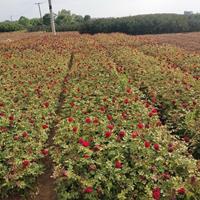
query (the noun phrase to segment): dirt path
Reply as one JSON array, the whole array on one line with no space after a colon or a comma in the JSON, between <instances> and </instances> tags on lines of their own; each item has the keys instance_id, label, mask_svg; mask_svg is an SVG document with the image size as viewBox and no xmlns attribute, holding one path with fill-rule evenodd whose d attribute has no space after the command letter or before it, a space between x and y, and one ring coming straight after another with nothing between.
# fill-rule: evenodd
<instances>
[{"instance_id":1,"label":"dirt path","mask_svg":"<svg viewBox=\"0 0 200 200\"><path fill-rule=\"evenodd\" d=\"M44 172L38 179L38 193L34 200L55 200L57 199L56 196L54 179L51 177L53 173L53 163L51 158L49 154L48 156L43 159L43 163L45 167L46 168ZM74 58L74 54L72 52L70 60L68 64L68 72L63 81L61 89L61 92L58 99L58 102L56 110L56 115L59 116L61 112L63 104L64 104L64 95L63 90L65 86L64 80L65 80L68 78L70 70L71 70L73 63ZM53 139L56 133L56 126L58 122L57 123L56 117L52 124L49 131L49 139L48 137L46 148L50 149L49 148L53 145Z\"/></svg>"}]
</instances>

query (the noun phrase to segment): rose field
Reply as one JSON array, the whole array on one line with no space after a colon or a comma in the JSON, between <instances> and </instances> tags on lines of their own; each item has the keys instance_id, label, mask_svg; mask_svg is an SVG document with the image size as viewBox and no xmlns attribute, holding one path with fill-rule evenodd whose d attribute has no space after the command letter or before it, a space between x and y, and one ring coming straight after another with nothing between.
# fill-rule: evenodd
<instances>
[{"instance_id":1,"label":"rose field","mask_svg":"<svg viewBox=\"0 0 200 200\"><path fill-rule=\"evenodd\" d=\"M147 37L133 36L116 33L111 34L81 35L75 32L60 33L56 36L41 33L27 35L13 39L0 42L0 199L11 200L33 199L40 200L139 200L200 200L200 53L186 50L177 46L156 43Z\"/></svg>"}]
</instances>

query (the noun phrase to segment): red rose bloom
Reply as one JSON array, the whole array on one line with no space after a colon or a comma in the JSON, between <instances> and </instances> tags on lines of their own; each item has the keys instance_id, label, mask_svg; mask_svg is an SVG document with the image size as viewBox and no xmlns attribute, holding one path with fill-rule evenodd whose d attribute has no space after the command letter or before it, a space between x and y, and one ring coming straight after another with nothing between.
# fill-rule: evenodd
<instances>
[{"instance_id":1,"label":"red rose bloom","mask_svg":"<svg viewBox=\"0 0 200 200\"><path fill-rule=\"evenodd\" d=\"M124 132L126 131L121 130L119 133L119 137L122 138L124 137L126 133Z\"/></svg>"},{"instance_id":2,"label":"red rose bloom","mask_svg":"<svg viewBox=\"0 0 200 200\"><path fill-rule=\"evenodd\" d=\"M89 193L93 192L93 188L91 187L87 187L86 189L85 187L84 193Z\"/></svg>"},{"instance_id":3,"label":"red rose bloom","mask_svg":"<svg viewBox=\"0 0 200 200\"><path fill-rule=\"evenodd\" d=\"M47 102L46 102L43 104L45 108L48 108L49 107L49 103Z\"/></svg>"},{"instance_id":4,"label":"red rose bloom","mask_svg":"<svg viewBox=\"0 0 200 200\"><path fill-rule=\"evenodd\" d=\"M91 120L88 116L85 120L85 122L89 124L90 122L91 124Z\"/></svg>"},{"instance_id":5,"label":"red rose bloom","mask_svg":"<svg viewBox=\"0 0 200 200\"><path fill-rule=\"evenodd\" d=\"M28 160L23 160L22 164L23 166L23 168L25 168L29 166L30 165L30 161Z\"/></svg>"},{"instance_id":6,"label":"red rose bloom","mask_svg":"<svg viewBox=\"0 0 200 200\"><path fill-rule=\"evenodd\" d=\"M46 124L42 125L43 130L44 129L47 129L49 127L47 126L49 125Z\"/></svg>"},{"instance_id":7,"label":"red rose bloom","mask_svg":"<svg viewBox=\"0 0 200 200\"><path fill-rule=\"evenodd\" d=\"M22 136L25 138L27 138L29 135L26 131L22 133Z\"/></svg>"},{"instance_id":8,"label":"red rose bloom","mask_svg":"<svg viewBox=\"0 0 200 200\"><path fill-rule=\"evenodd\" d=\"M108 138L111 136L112 132L108 131L105 133L105 137Z\"/></svg>"},{"instance_id":9,"label":"red rose bloom","mask_svg":"<svg viewBox=\"0 0 200 200\"><path fill-rule=\"evenodd\" d=\"M144 124L142 123L138 123L137 127L140 129L143 129L144 128Z\"/></svg>"},{"instance_id":10,"label":"red rose bloom","mask_svg":"<svg viewBox=\"0 0 200 200\"><path fill-rule=\"evenodd\" d=\"M82 144L82 146L87 147L91 144L87 141L83 141Z\"/></svg>"},{"instance_id":11,"label":"red rose bloom","mask_svg":"<svg viewBox=\"0 0 200 200\"><path fill-rule=\"evenodd\" d=\"M90 156L86 154L85 155L84 153L83 158L87 159L91 157Z\"/></svg>"},{"instance_id":12,"label":"red rose bloom","mask_svg":"<svg viewBox=\"0 0 200 200\"><path fill-rule=\"evenodd\" d=\"M49 150L48 149L45 149L41 150L41 153L45 156L47 156L49 152Z\"/></svg>"},{"instance_id":13,"label":"red rose bloom","mask_svg":"<svg viewBox=\"0 0 200 200\"><path fill-rule=\"evenodd\" d=\"M76 133L77 133L78 129L77 127L73 127L73 132Z\"/></svg>"},{"instance_id":14,"label":"red rose bloom","mask_svg":"<svg viewBox=\"0 0 200 200\"><path fill-rule=\"evenodd\" d=\"M185 192L185 188L181 187L183 188L180 188L177 190L178 194L183 195L184 195L186 191Z\"/></svg>"},{"instance_id":15,"label":"red rose bloom","mask_svg":"<svg viewBox=\"0 0 200 200\"><path fill-rule=\"evenodd\" d=\"M101 106L99 110L102 112L105 112L106 110L106 108L102 106L102 108Z\"/></svg>"},{"instance_id":16,"label":"red rose bloom","mask_svg":"<svg viewBox=\"0 0 200 200\"><path fill-rule=\"evenodd\" d=\"M130 101L126 98L124 101L125 104L128 104L129 102Z\"/></svg>"},{"instance_id":17,"label":"red rose bloom","mask_svg":"<svg viewBox=\"0 0 200 200\"><path fill-rule=\"evenodd\" d=\"M134 131L136 132L132 132L132 137L133 139L137 137L138 136L138 132Z\"/></svg>"},{"instance_id":18,"label":"red rose bloom","mask_svg":"<svg viewBox=\"0 0 200 200\"><path fill-rule=\"evenodd\" d=\"M131 88L128 88L127 91L128 94L131 94L132 92Z\"/></svg>"},{"instance_id":19,"label":"red rose bloom","mask_svg":"<svg viewBox=\"0 0 200 200\"><path fill-rule=\"evenodd\" d=\"M118 160L116 160L115 163L115 168L119 168L118 169L122 168L122 163Z\"/></svg>"},{"instance_id":20,"label":"red rose bloom","mask_svg":"<svg viewBox=\"0 0 200 200\"><path fill-rule=\"evenodd\" d=\"M155 108L154 108L150 111L155 114L157 113L157 109Z\"/></svg>"},{"instance_id":21,"label":"red rose bloom","mask_svg":"<svg viewBox=\"0 0 200 200\"><path fill-rule=\"evenodd\" d=\"M110 122L112 119L112 115L108 114L110 115L107 115L107 118Z\"/></svg>"},{"instance_id":22,"label":"red rose bloom","mask_svg":"<svg viewBox=\"0 0 200 200\"><path fill-rule=\"evenodd\" d=\"M158 150L160 149L159 144L154 144L154 148L156 151L160 151Z\"/></svg>"},{"instance_id":23,"label":"red rose bloom","mask_svg":"<svg viewBox=\"0 0 200 200\"><path fill-rule=\"evenodd\" d=\"M83 138L80 138L79 141L80 145L81 144L84 142Z\"/></svg>"},{"instance_id":24,"label":"red rose bloom","mask_svg":"<svg viewBox=\"0 0 200 200\"><path fill-rule=\"evenodd\" d=\"M151 144L150 143L149 141L145 141L144 144L146 148L149 148Z\"/></svg>"},{"instance_id":25,"label":"red rose bloom","mask_svg":"<svg viewBox=\"0 0 200 200\"><path fill-rule=\"evenodd\" d=\"M12 121L14 120L14 116L13 115L9 117L9 120Z\"/></svg>"},{"instance_id":26,"label":"red rose bloom","mask_svg":"<svg viewBox=\"0 0 200 200\"><path fill-rule=\"evenodd\" d=\"M154 188L152 192L153 199L155 200L159 200L160 198L160 188L156 187L158 188Z\"/></svg>"},{"instance_id":27,"label":"red rose bloom","mask_svg":"<svg viewBox=\"0 0 200 200\"><path fill-rule=\"evenodd\" d=\"M93 121L94 124L98 124L99 122L98 118L95 118Z\"/></svg>"},{"instance_id":28,"label":"red rose bloom","mask_svg":"<svg viewBox=\"0 0 200 200\"><path fill-rule=\"evenodd\" d=\"M113 130L114 129L114 125L110 124L107 126L108 129Z\"/></svg>"},{"instance_id":29,"label":"red rose bloom","mask_svg":"<svg viewBox=\"0 0 200 200\"><path fill-rule=\"evenodd\" d=\"M67 119L69 123L70 123L74 122L74 118L70 117Z\"/></svg>"}]
</instances>

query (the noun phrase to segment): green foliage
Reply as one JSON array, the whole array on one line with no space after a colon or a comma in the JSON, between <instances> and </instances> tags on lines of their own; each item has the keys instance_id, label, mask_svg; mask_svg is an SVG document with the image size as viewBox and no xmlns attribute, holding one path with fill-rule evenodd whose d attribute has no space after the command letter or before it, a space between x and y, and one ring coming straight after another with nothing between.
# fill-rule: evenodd
<instances>
[{"instance_id":1,"label":"green foliage","mask_svg":"<svg viewBox=\"0 0 200 200\"><path fill-rule=\"evenodd\" d=\"M94 19L83 25L80 32L83 33L88 33L92 34L99 33L103 33L120 32L134 35L141 34L149 34L170 33L185 32L200 31L200 15L192 15L190 16L174 14L153 14L149 15L142 15L126 17L118 18L110 18Z\"/></svg>"},{"instance_id":2,"label":"green foliage","mask_svg":"<svg viewBox=\"0 0 200 200\"><path fill-rule=\"evenodd\" d=\"M23 29L23 26L21 25L17 22L1 22L0 25L0 32L9 32L18 31Z\"/></svg>"},{"instance_id":3,"label":"green foliage","mask_svg":"<svg viewBox=\"0 0 200 200\"><path fill-rule=\"evenodd\" d=\"M30 20L27 18L23 16L22 15L18 21L19 25L20 24L25 28L29 27L31 24L30 25Z\"/></svg>"}]
</instances>

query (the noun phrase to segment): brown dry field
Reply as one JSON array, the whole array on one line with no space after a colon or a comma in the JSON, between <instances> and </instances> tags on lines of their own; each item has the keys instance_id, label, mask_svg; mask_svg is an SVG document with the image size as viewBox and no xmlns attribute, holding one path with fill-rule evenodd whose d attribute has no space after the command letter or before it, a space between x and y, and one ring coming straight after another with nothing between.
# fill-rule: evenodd
<instances>
[{"instance_id":1,"label":"brown dry field","mask_svg":"<svg viewBox=\"0 0 200 200\"><path fill-rule=\"evenodd\" d=\"M196 32L192 33L183 33L171 34L167 34L147 35L143 35L138 37L143 38L149 40L149 42L154 42L160 44L170 44L175 46L180 47L186 50L200 53L200 32ZM41 35L46 35L51 33L36 32L34 33L17 32L13 32L15 33L0 33L0 43L6 43L10 42L27 38L29 38ZM60 34L64 34L62 33L57 33Z\"/></svg>"}]
</instances>

